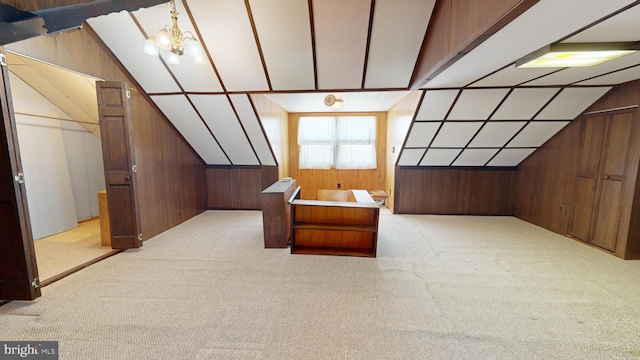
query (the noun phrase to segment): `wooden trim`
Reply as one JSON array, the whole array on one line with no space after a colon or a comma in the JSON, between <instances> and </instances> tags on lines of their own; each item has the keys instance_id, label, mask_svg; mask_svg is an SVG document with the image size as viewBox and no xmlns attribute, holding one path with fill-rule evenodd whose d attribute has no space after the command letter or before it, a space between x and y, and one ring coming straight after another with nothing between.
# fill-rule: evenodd
<instances>
[{"instance_id":1,"label":"wooden trim","mask_svg":"<svg viewBox=\"0 0 640 360\"><path fill-rule=\"evenodd\" d=\"M315 33L315 28L313 12L313 0L308 0L308 6L310 26L310 31L312 51L313 64L314 74L314 91L318 91L318 83L317 60L316 48Z\"/></svg>"},{"instance_id":2,"label":"wooden trim","mask_svg":"<svg viewBox=\"0 0 640 360\"><path fill-rule=\"evenodd\" d=\"M124 251L123 249L116 249L104 254L99 256L95 258L84 263L74 267L59 274L53 276L40 282L40 286L43 287L47 286L72 274L81 270L87 267L103 260Z\"/></svg>"},{"instance_id":3,"label":"wooden trim","mask_svg":"<svg viewBox=\"0 0 640 360\"><path fill-rule=\"evenodd\" d=\"M365 85L367 72L368 62L370 47L374 15L376 0L370 0L371 2L370 9L370 13L368 27L366 44L365 49L365 53L363 66L363 70L361 82L361 89L365 89Z\"/></svg>"},{"instance_id":4,"label":"wooden trim","mask_svg":"<svg viewBox=\"0 0 640 360\"><path fill-rule=\"evenodd\" d=\"M252 12L249 0L244 0L245 5L247 13L254 37L259 55L265 76L268 86L269 90L272 91L272 86L269 75L264 56L257 31Z\"/></svg>"},{"instance_id":5,"label":"wooden trim","mask_svg":"<svg viewBox=\"0 0 640 360\"><path fill-rule=\"evenodd\" d=\"M414 90L420 88L478 46L485 41L538 2L540 0L520 0L515 5L508 9L504 9L504 13L495 18L494 14L480 14L487 23L484 27L475 33L465 34L468 36L461 36L464 40L470 36L473 38L468 43L451 44L449 43L441 59L431 64L428 57L430 47L436 40L435 36L447 36L454 29L461 29L460 24L453 23L451 14L442 15L444 7L451 4L447 1L441 0L437 2L432 16L450 16L441 31L436 31L433 29L427 33L426 43L419 56L417 69L411 79L410 88ZM427 68L421 71L420 66ZM464 8L459 8L460 11L464 11Z\"/></svg>"}]
</instances>

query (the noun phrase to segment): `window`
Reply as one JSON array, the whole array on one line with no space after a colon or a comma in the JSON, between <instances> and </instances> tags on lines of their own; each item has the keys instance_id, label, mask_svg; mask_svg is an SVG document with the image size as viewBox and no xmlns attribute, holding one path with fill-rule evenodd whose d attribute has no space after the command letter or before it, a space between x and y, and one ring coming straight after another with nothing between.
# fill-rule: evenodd
<instances>
[{"instance_id":1,"label":"window","mask_svg":"<svg viewBox=\"0 0 640 360\"><path fill-rule=\"evenodd\" d=\"M334 166L338 169L373 169L377 168L376 155L376 116L350 116L324 117L300 117L298 128L299 162L299 169L328 169Z\"/></svg>"}]
</instances>

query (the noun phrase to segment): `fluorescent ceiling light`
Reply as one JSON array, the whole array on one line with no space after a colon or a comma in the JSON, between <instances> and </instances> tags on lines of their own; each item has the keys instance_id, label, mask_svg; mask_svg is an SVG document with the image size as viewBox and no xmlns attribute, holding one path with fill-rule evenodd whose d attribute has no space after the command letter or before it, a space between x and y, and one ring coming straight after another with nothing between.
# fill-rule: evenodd
<instances>
[{"instance_id":1,"label":"fluorescent ceiling light","mask_svg":"<svg viewBox=\"0 0 640 360\"><path fill-rule=\"evenodd\" d=\"M558 43L548 45L516 61L516 68L530 68L553 67L557 68L568 67L592 66L624 56L638 51L640 43L636 42L620 42L616 43Z\"/></svg>"}]
</instances>

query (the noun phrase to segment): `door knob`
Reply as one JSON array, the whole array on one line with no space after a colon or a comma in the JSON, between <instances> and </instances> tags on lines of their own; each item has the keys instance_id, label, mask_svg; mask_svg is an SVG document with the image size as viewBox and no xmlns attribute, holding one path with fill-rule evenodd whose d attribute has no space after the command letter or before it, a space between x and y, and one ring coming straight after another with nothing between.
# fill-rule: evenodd
<instances>
[{"instance_id":1,"label":"door knob","mask_svg":"<svg viewBox=\"0 0 640 360\"><path fill-rule=\"evenodd\" d=\"M609 175L605 175L604 178L604 179L608 179L611 177Z\"/></svg>"},{"instance_id":2,"label":"door knob","mask_svg":"<svg viewBox=\"0 0 640 360\"><path fill-rule=\"evenodd\" d=\"M125 177L125 181L129 181L131 179L129 175L126 175Z\"/></svg>"}]
</instances>

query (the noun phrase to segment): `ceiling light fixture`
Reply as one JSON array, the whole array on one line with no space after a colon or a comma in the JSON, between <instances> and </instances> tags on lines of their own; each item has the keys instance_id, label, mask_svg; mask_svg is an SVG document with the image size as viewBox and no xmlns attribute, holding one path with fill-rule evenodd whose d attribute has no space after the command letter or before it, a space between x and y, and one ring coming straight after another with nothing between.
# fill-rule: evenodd
<instances>
[{"instance_id":1,"label":"ceiling light fixture","mask_svg":"<svg viewBox=\"0 0 640 360\"><path fill-rule=\"evenodd\" d=\"M171 10L172 26L167 25L163 28L155 31L146 41L143 49L144 53L153 56L158 56L161 50L166 50L165 59L170 64L180 64L180 56L186 52L192 57L195 64L205 64L204 53L201 44L190 31L182 32L178 26L178 14L174 0L170 0L170 4Z\"/></svg>"},{"instance_id":2,"label":"ceiling light fixture","mask_svg":"<svg viewBox=\"0 0 640 360\"><path fill-rule=\"evenodd\" d=\"M334 110L340 109L341 108L343 104L343 100L341 99L336 98L336 96L332 94L330 94L326 96L324 100L324 104L327 106L331 106Z\"/></svg>"},{"instance_id":3,"label":"ceiling light fixture","mask_svg":"<svg viewBox=\"0 0 640 360\"><path fill-rule=\"evenodd\" d=\"M566 67L573 67L592 66L624 56L635 52L640 49L640 42L617 42L615 43L557 43L548 45L518 60L515 64L517 68Z\"/></svg>"}]
</instances>

